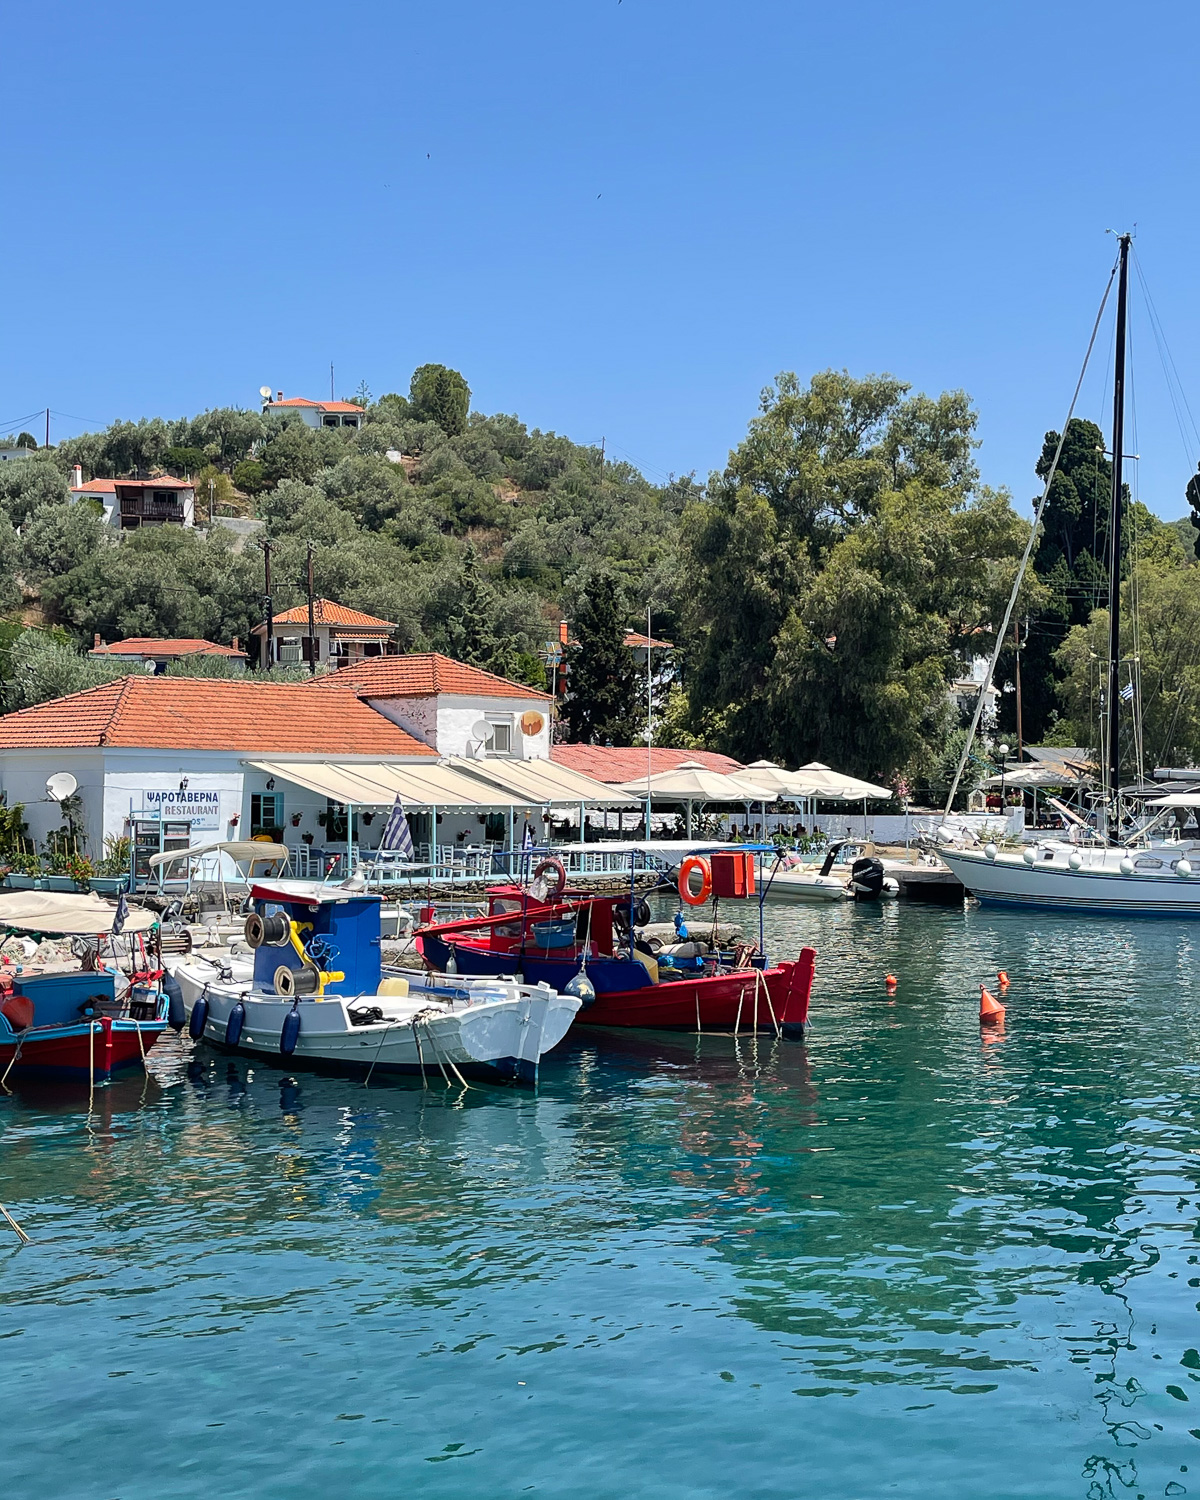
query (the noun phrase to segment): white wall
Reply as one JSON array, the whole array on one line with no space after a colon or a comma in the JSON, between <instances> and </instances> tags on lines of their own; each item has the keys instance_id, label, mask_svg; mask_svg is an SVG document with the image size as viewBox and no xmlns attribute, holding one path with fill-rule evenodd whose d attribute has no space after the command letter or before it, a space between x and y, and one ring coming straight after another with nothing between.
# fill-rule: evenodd
<instances>
[{"instance_id":1,"label":"white wall","mask_svg":"<svg viewBox=\"0 0 1200 1500\"><path fill-rule=\"evenodd\" d=\"M501 719L511 724L512 759L549 758L550 743L549 704L540 699L511 697L484 697L443 694L437 700L437 748L440 754L462 756L479 754L472 732L480 720ZM538 712L543 722L541 731L535 736L524 736L519 725L522 715L530 711Z\"/></svg>"},{"instance_id":2,"label":"white wall","mask_svg":"<svg viewBox=\"0 0 1200 1500\"><path fill-rule=\"evenodd\" d=\"M94 858L103 854L103 750L83 748L71 750L6 751L0 754L0 790L4 791L9 808L22 802L30 836L40 847L49 831L64 825L60 805L47 800L46 783L48 776L61 770L76 776L84 813L87 853Z\"/></svg>"},{"instance_id":3,"label":"white wall","mask_svg":"<svg viewBox=\"0 0 1200 1500\"><path fill-rule=\"evenodd\" d=\"M437 715L437 700L431 696L414 698L367 699L369 706L384 717L432 748L438 748L437 743L438 720Z\"/></svg>"}]
</instances>

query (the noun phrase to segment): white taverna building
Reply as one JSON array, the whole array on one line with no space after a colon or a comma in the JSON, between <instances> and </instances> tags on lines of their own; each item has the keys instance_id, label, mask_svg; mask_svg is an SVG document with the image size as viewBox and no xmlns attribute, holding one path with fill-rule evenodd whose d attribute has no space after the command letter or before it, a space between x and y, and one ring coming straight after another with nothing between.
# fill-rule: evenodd
<instances>
[{"instance_id":1,"label":"white taverna building","mask_svg":"<svg viewBox=\"0 0 1200 1500\"><path fill-rule=\"evenodd\" d=\"M47 776L66 771L77 781L82 852L97 861L113 838L133 838L142 870L151 852L263 835L287 843L301 872L320 873L322 855L358 857L378 845L387 810L399 794L407 810L415 844L429 856L467 846L510 846L539 806L606 800L607 788L549 761L549 695L438 655L375 658L298 684L132 674L107 684L0 717L0 795L7 806L23 805L30 836L39 844L63 823L63 810L47 793Z\"/></svg>"}]
</instances>

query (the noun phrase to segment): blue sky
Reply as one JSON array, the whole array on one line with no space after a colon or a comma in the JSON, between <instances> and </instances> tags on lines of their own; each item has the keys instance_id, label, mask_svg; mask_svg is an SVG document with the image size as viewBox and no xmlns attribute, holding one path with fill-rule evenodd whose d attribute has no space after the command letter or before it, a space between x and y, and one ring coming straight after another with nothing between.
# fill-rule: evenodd
<instances>
[{"instance_id":1,"label":"blue sky","mask_svg":"<svg viewBox=\"0 0 1200 1500\"><path fill-rule=\"evenodd\" d=\"M5 16L0 131L6 150L0 425L49 404L54 438L114 419L255 403L259 385L320 397L334 360L339 392L405 390L413 367L434 359L462 369L482 410L502 410L637 461L652 478L721 466L777 370L890 372L927 391L963 386L979 407L983 477L1027 502L1042 434L1063 416L1115 244L1104 230L1137 225L1139 255L1190 404L1200 421L1200 302L1197 174L1200 11L1178 3L813 4L806 0L591 0L259 6L209 0L202 6L50 0ZM1163 517L1184 513L1183 486L1200 456L1185 417L1183 442L1140 297L1133 306L1138 492ZM1107 332L1082 410L1102 415Z\"/></svg>"}]
</instances>

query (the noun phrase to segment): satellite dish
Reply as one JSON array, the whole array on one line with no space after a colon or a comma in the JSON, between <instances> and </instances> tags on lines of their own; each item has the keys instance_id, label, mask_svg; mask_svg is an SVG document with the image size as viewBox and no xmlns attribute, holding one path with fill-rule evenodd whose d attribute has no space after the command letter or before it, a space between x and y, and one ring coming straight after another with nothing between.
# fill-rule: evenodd
<instances>
[{"instance_id":1,"label":"satellite dish","mask_svg":"<svg viewBox=\"0 0 1200 1500\"><path fill-rule=\"evenodd\" d=\"M78 784L74 775L66 772L59 772L50 776L46 783L47 796L50 800L61 803L69 798L76 792Z\"/></svg>"},{"instance_id":2,"label":"satellite dish","mask_svg":"<svg viewBox=\"0 0 1200 1500\"><path fill-rule=\"evenodd\" d=\"M491 726L487 721L479 720L472 727L471 734L473 739L484 741L488 740L491 736Z\"/></svg>"},{"instance_id":3,"label":"satellite dish","mask_svg":"<svg viewBox=\"0 0 1200 1500\"><path fill-rule=\"evenodd\" d=\"M272 393L272 389L269 385L264 385L259 388L259 395L265 400L269 400Z\"/></svg>"}]
</instances>

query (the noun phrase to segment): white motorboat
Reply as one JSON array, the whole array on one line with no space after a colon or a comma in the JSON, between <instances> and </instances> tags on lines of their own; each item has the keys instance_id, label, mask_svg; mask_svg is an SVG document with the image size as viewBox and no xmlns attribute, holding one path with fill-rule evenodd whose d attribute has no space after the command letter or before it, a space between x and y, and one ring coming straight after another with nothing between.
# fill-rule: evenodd
<instances>
[{"instance_id":1,"label":"white motorboat","mask_svg":"<svg viewBox=\"0 0 1200 1500\"><path fill-rule=\"evenodd\" d=\"M1167 842L1136 848L1075 846L1055 839L1016 850L1000 850L993 844L974 849L940 848L941 857L970 893L987 904L1136 914L1200 917L1200 845Z\"/></svg>"},{"instance_id":2,"label":"white motorboat","mask_svg":"<svg viewBox=\"0 0 1200 1500\"><path fill-rule=\"evenodd\" d=\"M848 877L822 873L818 866L799 866L794 868L781 868L765 872L763 878L765 899L793 902L825 902L849 899L853 894L849 887Z\"/></svg>"},{"instance_id":3,"label":"white motorboat","mask_svg":"<svg viewBox=\"0 0 1200 1500\"><path fill-rule=\"evenodd\" d=\"M836 863L846 845L844 840L829 845L820 864L788 863L788 856L782 856L773 864L764 864L761 880L764 899L792 902L829 902L847 899L876 900L885 894L894 895L898 888L896 882L885 877L882 862L870 855L855 858L848 869L843 865L834 873Z\"/></svg>"},{"instance_id":4,"label":"white motorboat","mask_svg":"<svg viewBox=\"0 0 1200 1500\"><path fill-rule=\"evenodd\" d=\"M194 953L171 962L171 973L181 992L191 1036L240 1054L370 1078L379 1073L407 1073L430 1077L480 1076L533 1084L541 1057L564 1037L581 1003L544 985L528 985L504 978L477 980L381 968L379 942L379 897L357 889L283 880L255 883L251 891L256 909L245 922L253 959Z\"/></svg>"}]
</instances>

